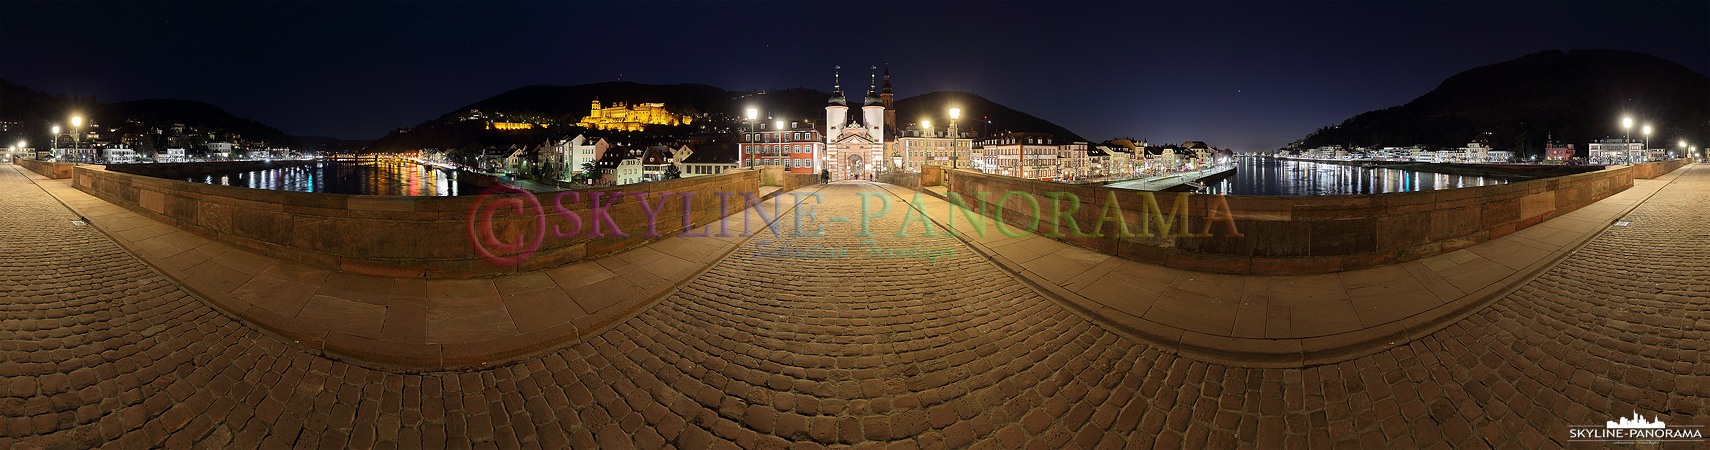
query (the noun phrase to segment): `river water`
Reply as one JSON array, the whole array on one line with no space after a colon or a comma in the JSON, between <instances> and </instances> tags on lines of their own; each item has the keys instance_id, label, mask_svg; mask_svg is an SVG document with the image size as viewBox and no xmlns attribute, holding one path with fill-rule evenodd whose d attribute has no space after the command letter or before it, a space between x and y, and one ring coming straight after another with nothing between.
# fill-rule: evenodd
<instances>
[{"instance_id":1,"label":"river water","mask_svg":"<svg viewBox=\"0 0 1710 450\"><path fill-rule=\"evenodd\" d=\"M1516 180L1501 177L1447 174L1412 170L1362 167L1336 164L1252 157L1234 158L1237 171L1232 175L1206 184L1210 193L1234 195L1266 195L1281 196L1371 194L1448 189L1505 184Z\"/></svg>"},{"instance_id":2,"label":"river water","mask_svg":"<svg viewBox=\"0 0 1710 450\"><path fill-rule=\"evenodd\" d=\"M473 195L481 191L458 181L458 171L407 162L320 162L307 165L231 173L216 174L182 179L186 181L251 188L307 192L376 195L423 196L442 196Z\"/></svg>"}]
</instances>

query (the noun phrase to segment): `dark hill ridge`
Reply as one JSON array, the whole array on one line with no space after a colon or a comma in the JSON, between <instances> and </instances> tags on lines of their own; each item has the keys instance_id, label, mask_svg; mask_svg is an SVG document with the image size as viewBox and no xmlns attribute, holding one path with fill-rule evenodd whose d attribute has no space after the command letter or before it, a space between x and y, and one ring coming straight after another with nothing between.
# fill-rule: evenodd
<instances>
[{"instance_id":1,"label":"dark hill ridge","mask_svg":"<svg viewBox=\"0 0 1710 450\"><path fill-rule=\"evenodd\" d=\"M1057 143L1087 140L1061 126L1028 114L1017 111L972 93L956 91L941 91L896 100L898 127L906 127L908 123L916 123L922 120L930 120L936 129L947 127L950 121L948 109L954 107L961 108L961 117L956 123L961 130L982 133L986 132L983 116L991 120L990 134L995 134L1007 131L1052 133Z\"/></svg>"},{"instance_id":2,"label":"dark hill ridge","mask_svg":"<svg viewBox=\"0 0 1710 450\"><path fill-rule=\"evenodd\" d=\"M542 130L500 132L485 129L482 123L460 120L471 108L485 114L509 117L549 119L562 124L572 123L586 115L592 100L599 99L604 107L617 103L664 103L671 112L706 116L688 127L650 127L646 133L594 133L640 139L664 133L698 133L744 126L745 108L757 108L762 119L823 121L828 92L803 87L757 91L729 91L703 84L654 85L629 82L608 82L574 86L533 85L515 89L465 106L426 123L395 131L369 145L366 150L376 152L439 148L443 149L537 144L549 138L571 136L583 130L565 125ZM980 117L991 117L993 134L1003 130L1049 132L1062 142L1086 139L1056 124L1007 107L974 94L962 92L937 92L895 100L901 128L926 117L940 128L948 124L948 108L954 106L963 109L960 124L965 131L984 131ZM858 118L862 93L845 92L851 100L851 115Z\"/></svg>"},{"instance_id":3,"label":"dark hill ridge","mask_svg":"<svg viewBox=\"0 0 1710 450\"><path fill-rule=\"evenodd\" d=\"M247 118L238 117L220 107L204 102L174 99L151 99L102 104L93 98L76 98L49 94L0 79L0 120L19 122L29 142L47 142L51 125L67 126L69 111L82 111L88 119L105 127L117 128L126 133L148 131L140 129L141 124L151 128L166 128L178 123L203 130L219 130L241 134L245 140L264 141L271 145L303 149L347 149L364 145L367 141L354 141L317 137L301 137L288 135L275 128Z\"/></svg>"},{"instance_id":4,"label":"dark hill ridge","mask_svg":"<svg viewBox=\"0 0 1710 450\"><path fill-rule=\"evenodd\" d=\"M1653 147L1664 147L1657 143L1710 135L1710 78L1670 61L1637 52L1613 50L1577 50L1569 52L1545 51L1509 61L1471 69L1448 78L1435 89L1403 105L1362 113L1337 126L1323 128L1307 136L1302 144L1308 148L1330 145L1371 146L1403 146L1422 144L1438 147L1459 147L1489 131L1488 141L1499 148L1519 149L1528 154L1540 153L1547 136L1566 143L1574 143L1583 157L1585 142L1623 134L1619 122L1625 114L1635 118L1634 138L1644 122L1654 126Z\"/></svg>"},{"instance_id":5,"label":"dark hill ridge","mask_svg":"<svg viewBox=\"0 0 1710 450\"><path fill-rule=\"evenodd\" d=\"M181 123L207 129L221 129L242 134L245 139L258 139L289 146L295 139L278 130L251 119L237 117L217 106L203 102L177 99L148 99L101 105L95 117L103 121L112 122L133 119L149 124L166 125Z\"/></svg>"}]
</instances>

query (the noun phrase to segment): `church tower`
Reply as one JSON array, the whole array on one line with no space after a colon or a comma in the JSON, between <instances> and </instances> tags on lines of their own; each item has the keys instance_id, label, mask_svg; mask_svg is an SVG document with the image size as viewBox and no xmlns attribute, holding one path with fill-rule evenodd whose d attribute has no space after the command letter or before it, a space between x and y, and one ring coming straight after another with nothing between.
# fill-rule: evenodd
<instances>
[{"instance_id":1,"label":"church tower","mask_svg":"<svg viewBox=\"0 0 1710 450\"><path fill-rule=\"evenodd\" d=\"M848 111L847 102L840 87L840 74L834 71L834 91L826 107L826 138L828 142L840 136L844 125L848 123ZM839 65L836 69L840 69Z\"/></svg>"},{"instance_id":2,"label":"church tower","mask_svg":"<svg viewBox=\"0 0 1710 450\"><path fill-rule=\"evenodd\" d=\"M883 83L881 87L880 95L884 108L884 126L890 130L897 130L895 117L896 113L893 102L894 97L887 62L883 76Z\"/></svg>"},{"instance_id":3,"label":"church tower","mask_svg":"<svg viewBox=\"0 0 1710 450\"><path fill-rule=\"evenodd\" d=\"M875 142L883 143L885 108L881 99L876 92L876 77L870 70L870 86L863 107L863 123L866 128L871 139Z\"/></svg>"}]
</instances>

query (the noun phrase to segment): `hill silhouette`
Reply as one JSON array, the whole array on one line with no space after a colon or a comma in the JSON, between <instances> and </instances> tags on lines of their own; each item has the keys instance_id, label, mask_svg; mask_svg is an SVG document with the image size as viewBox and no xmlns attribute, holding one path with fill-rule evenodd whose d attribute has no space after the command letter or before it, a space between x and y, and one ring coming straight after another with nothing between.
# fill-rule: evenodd
<instances>
[{"instance_id":1,"label":"hill silhouette","mask_svg":"<svg viewBox=\"0 0 1710 450\"><path fill-rule=\"evenodd\" d=\"M1584 157L1586 142L1621 135L1620 121L1623 116L1634 117L1633 138L1639 138L1639 127L1647 122L1656 128L1651 137L1655 148L1669 147L1677 139L1693 140L1694 136L1710 136L1710 79L1673 62L1641 53L1615 50L1552 50L1529 55L1513 60L1471 69L1448 78L1435 89L1403 105L1367 112L1309 134L1300 144L1306 148L1333 145L1360 146L1405 146L1421 144L1437 147L1460 147L1480 136L1498 148L1519 150L1523 154L1539 154L1547 138L1575 145Z\"/></svg>"},{"instance_id":2,"label":"hill silhouette","mask_svg":"<svg viewBox=\"0 0 1710 450\"><path fill-rule=\"evenodd\" d=\"M241 134L245 140L266 141L269 145L319 149L360 147L367 141L352 141L318 137L302 137L289 135L277 129L254 120L236 116L215 105L198 101L174 99L150 99L112 103L101 103L94 98L72 97L49 94L4 80L0 81L0 120L19 123L22 136L30 142L48 142L50 126L69 127L69 114L80 113L88 120L107 128L115 128L123 132L137 131L144 128L166 128L178 123L202 130L216 130Z\"/></svg>"},{"instance_id":3,"label":"hill silhouette","mask_svg":"<svg viewBox=\"0 0 1710 450\"><path fill-rule=\"evenodd\" d=\"M1052 133L1056 142L1087 141L1083 137L1055 123L1015 110L972 93L956 91L939 91L897 100L896 105L899 127L922 120L930 120L938 130L948 126L950 120L948 109L954 107L961 108L961 116L957 123L961 130L986 133L985 119L991 120L990 135L1007 131Z\"/></svg>"},{"instance_id":4,"label":"hill silhouette","mask_svg":"<svg viewBox=\"0 0 1710 450\"><path fill-rule=\"evenodd\" d=\"M93 115L102 122L114 122L130 120L137 120L147 124L165 124L180 123L205 129L221 129L242 134L247 139L259 139L282 145L291 145L295 138L277 129L251 119L238 117L217 106L205 102L174 99L148 99L99 105Z\"/></svg>"}]
</instances>

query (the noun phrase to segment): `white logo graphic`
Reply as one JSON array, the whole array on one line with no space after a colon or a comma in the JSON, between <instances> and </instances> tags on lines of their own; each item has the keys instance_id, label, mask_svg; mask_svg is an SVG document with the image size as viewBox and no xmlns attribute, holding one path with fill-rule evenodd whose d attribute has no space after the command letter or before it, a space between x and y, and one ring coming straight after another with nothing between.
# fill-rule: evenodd
<instances>
[{"instance_id":1,"label":"white logo graphic","mask_svg":"<svg viewBox=\"0 0 1710 450\"><path fill-rule=\"evenodd\" d=\"M1632 418L1622 418L1618 421L1606 421L1605 428L1614 429L1664 429L1668 427L1661 421L1659 415L1655 421L1645 421L1636 411Z\"/></svg>"},{"instance_id":2,"label":"white logo graphic","mask_svg":"<svg viewBox=\"0 0 1710 450\"><path fill-rule=\"evenodd\" d=\"M1569 442L1610 442L1621 444L1667 442L1696 442L1703 439L1703 425L1668 426L1661 419L1661 415L1654 415L1649 421L1635 410L1632 417L1623 417L1618 420L1606 421L1603 426L1589 425L1577 425L1569 427Z\"/></svg>"}]
</instances>

